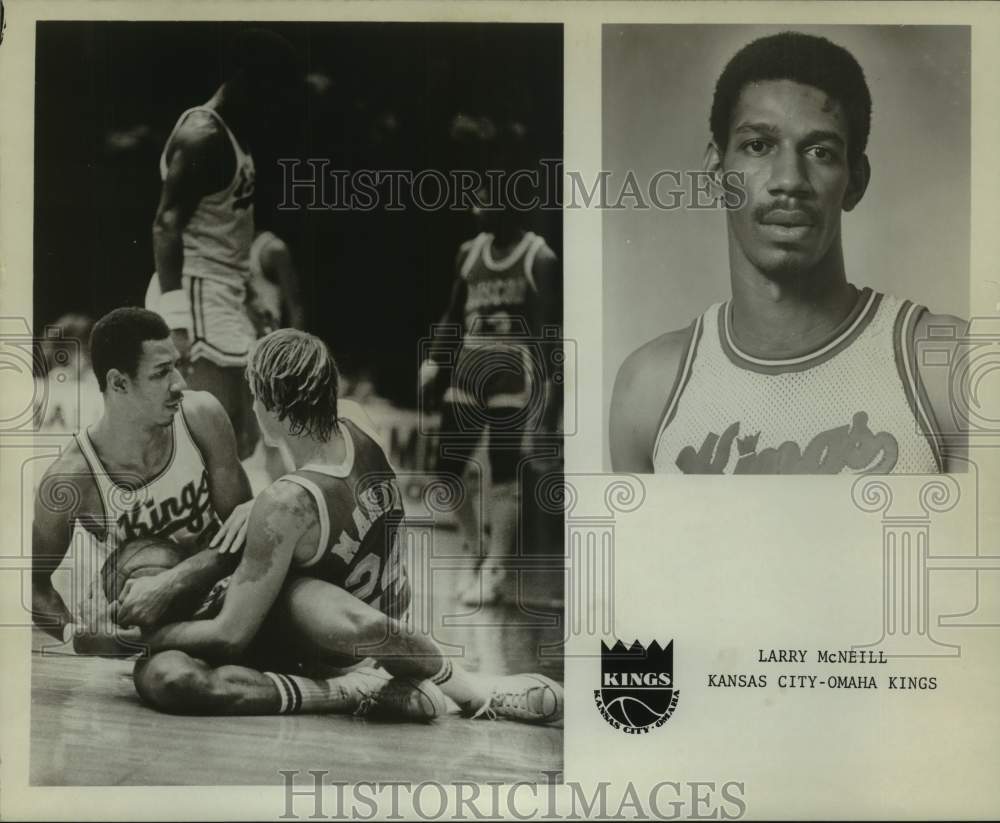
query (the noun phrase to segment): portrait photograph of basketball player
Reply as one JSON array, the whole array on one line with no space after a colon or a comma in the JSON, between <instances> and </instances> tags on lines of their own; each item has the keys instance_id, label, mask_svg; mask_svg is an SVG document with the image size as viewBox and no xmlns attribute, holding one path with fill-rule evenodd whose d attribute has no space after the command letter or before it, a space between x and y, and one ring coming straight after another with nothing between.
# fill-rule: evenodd
<instances>
[{"instance_id":1,"label":"portrait photograph of basketball player","mask_svg":"<svg viewBox=\"0 0 1000 823\"><path fill-rule=\"evenodd\" d=\"M34 326L40 333L34 423L45 453L35 464L31 530L32 693L30 775L33 785L274 784L281 769L325 769L338 780L543 783L563 766L563 511L537 502L562 475L560 357L562 215L505 189L504 175L541 175L562 151L562 25L51 21L38 24L34 239Z\"/></svg>"},{"instance_id":2,"label":"portrait photograph of basketball player","mask_svg":"<svg viewBox=\"0 0 1000 823\"><path fill-rule=\"evenodd\" d=\"M964 27L876 26L605 26L603 33L603 153L613 202L617 179L638 184L604 212L603 294L608 464L616 472L704 474L940 473L963 470L968 452L952 410L947 371L919 356L921 340L957 346L965 333L969 311L970 34Z\"/></svg>"}]
</instances>

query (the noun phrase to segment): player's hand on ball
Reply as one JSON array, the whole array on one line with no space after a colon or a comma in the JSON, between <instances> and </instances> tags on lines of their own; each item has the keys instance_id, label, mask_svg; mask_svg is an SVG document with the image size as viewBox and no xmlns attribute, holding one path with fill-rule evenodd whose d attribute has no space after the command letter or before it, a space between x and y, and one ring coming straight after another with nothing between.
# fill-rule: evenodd
<instances>
[{"instance_id":1,"label":"player's hand on ball","mask_svg":"<svg viewBox=\"0 0 1000 823\"><path fill-rule=\"evenodd\" d=\"M235 507L226 521L211 542L210 546L217 549L221 553L235 553L241 550L245 542L248 524L254 500L249 500Z\"/></svg>"},{"instance_id":2,"label":"player's hand on ball","mask_svg":"<svg viewBox=\"0 0 1000 823\"><path fill-rule=\"evenodd\" d=\"M157 575L142 577L134 577L128 580L123 587L116 605L116 622L123 627L135 626L140 627L154 626L162 622L175 597L170 574L166 572Z\"/></svg>"}]
</instances>

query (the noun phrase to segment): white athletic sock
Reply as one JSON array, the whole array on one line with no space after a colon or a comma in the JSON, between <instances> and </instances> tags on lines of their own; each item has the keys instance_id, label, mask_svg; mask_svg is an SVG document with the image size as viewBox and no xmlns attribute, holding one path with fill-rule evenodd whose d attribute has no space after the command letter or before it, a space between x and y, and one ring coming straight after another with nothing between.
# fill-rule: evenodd
<instances>
[{"instance_id":1,"label":"white athletic sock","mask_svg":"<svg viewBox=\"0 0 1000 823\"><path fill-rule=\"evenodd\" d=\"M345 676L326 679L312 679L299 676L264 672L275 684L282 700L278 713L282 714L301 713L331 713L355 711L358 701L352 693L354 686L350 686L346 689L339 684Z\"/></svg>"},{"instance_id":2,"label":"white athletic sock","mask_svg":"<svg viewBox=\"0 0 1000 823\"><path fill-rule=\"evenodd\" d=\"M445 695L455 702L463 713L472 714L480 710L489 701L491 694L490 690L483 678L464 670L461 666L453 664L449 658L444 657L440 671L430 679L443 691Z\"/></svg>"}]
</instances>

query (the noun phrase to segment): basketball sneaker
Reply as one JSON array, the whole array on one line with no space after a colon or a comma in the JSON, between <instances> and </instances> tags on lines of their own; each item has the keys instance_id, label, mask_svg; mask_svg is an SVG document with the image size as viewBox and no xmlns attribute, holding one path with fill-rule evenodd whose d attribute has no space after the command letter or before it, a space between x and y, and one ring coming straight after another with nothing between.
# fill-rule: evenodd
<instances>
[{"instance_id":1,"label":"basketball sneaker","mask_svg":"<svg viewBox=\"0 0 1000 823\"><path fill-rule=\"evenodd\" d=\"M447 705L443 693L436 685L426 680L420 682L405 678L394 678L383 670L373 669L358 669L336 679L346 703L355 705L353 714L374 719L419 722L428 722L447 712Z\"/></svg>"},{"instance_id":2,"label":"basketball sneaker","mask_svg":"<svg viewBox=\"0 0 1000 823\"><path fill-rule=\"evenodd\" d=\"M536 674L523 674L500 677L494 683L490 698L472 717L494 720L501 718L525 723L542 724L554 722L563 718L563 688L550 678Z\"/></svg>"}]
</instances>

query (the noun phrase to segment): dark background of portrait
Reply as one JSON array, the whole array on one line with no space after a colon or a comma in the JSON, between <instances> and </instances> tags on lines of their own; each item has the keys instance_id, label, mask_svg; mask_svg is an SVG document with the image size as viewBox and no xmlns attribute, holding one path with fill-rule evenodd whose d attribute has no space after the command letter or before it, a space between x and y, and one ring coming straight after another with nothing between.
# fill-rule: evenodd
<instances>
[{"instance_id":1,"label":"dark background of portrait","mask_svg":"<svg viewBox=\"0 0 1000 823\"><path fill-rule=\"evenodd\" d=\"M700 169L710 136L709 115L715 83L726 63L742 46L761 36L792 29L822 36L848 49L862 66L873 98L872 128L867 152L872 164L872 181L858 208L843 217L843 242L848 280L926 304L932 311L969 316L970 173L970 30L966 27L868 26L627 25L603 27L603 168L611 172L609 191L615 192L630 169L643 186L658 170ZM730 296L726 219L723 211L669 211L628 209L603 212L604 407L606 415L615 376L625 356L664 331L685 327L710 305Z\"/></svg>"},{"instance_id":2,"label":"dark background of portrait","mask_svg":"<svg viewBox=\"0 0 1000 823\"><path fill-rule=\"evenodd\" d=\"M348 375L369 374L378 393L401 405L413 405L420 343L447 304L458 245L478 231L468 211L275 211L281 197L278 158L328 158L332 169L450 169L462 167L469 158L448 132L457 113L519 121L527 127L525 154L537 160L562 158L563 70L561 25L342 23L269 23L265 26L287 37L298 50L308 71L329 87L310 95L304 120L280 124L253 152L257 169L256 224L272 228L289 242L301 277L309 329L326 339ZM244 23L43 22L37 26L36 79L34 289L35 328L40 329L67 311L83 312L95 318L121 304L141 305L154 264L150 231L160 191L159 155L180 112L208 100L223 80L226 45ZM561 257L561 214L554 211L528 215L528 221Z\"/></svg>"}]
</instances>

